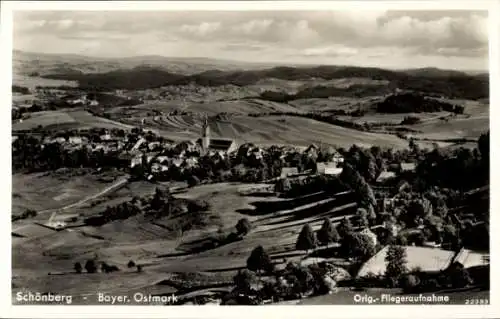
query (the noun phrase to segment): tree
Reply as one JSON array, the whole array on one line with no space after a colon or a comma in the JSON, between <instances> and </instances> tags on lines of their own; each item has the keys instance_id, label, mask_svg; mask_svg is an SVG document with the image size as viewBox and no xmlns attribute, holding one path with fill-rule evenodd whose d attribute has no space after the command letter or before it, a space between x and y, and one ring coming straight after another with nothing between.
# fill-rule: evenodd
<instances>
[{"instance_id":1,"label":"tree","mask_svg":"<svg viewBox=\"0 0 500 319\"><path fill-rule=\"evenodd\" d=\"M95 261L93 259L88 259L85 265L85 268L88 273L93 273L97 272L97 267Z\"/></svg>"},{"instance_id":2,"label":"tree","mask_svg":"<svg viewBox=\"0 0 500 319\"><path fill-rule=\"evenodd\" d=\"M135 262L132 260L130 260L127 265L128 268L132 268L136 266Z\"/></svg>"},{"instance_id":3,"label":"tree","mask_svg":"<svg viewBox=\"0 0 500 319\"><path fill-rule=\"evenodd\" d=\"M286 193L290 191L291 189L291 184L289 179L288 178L284 178L279 180L278 180L275 185L275 192L282 193Z\"/></svg>"},{"instance_id":4,"label":"tree","mask_svg":"<svg viewBox=\"0 0 500 319\"><path fill-rule=\"evenodd\" d=\"M137 265L136 268L137 268L137 272L140 272L138 273L142 272L142 266L141 265Z\"/></svg>"},{"instance_id":5,"label":"tree","mask_svg":"<svg viewBox=\"0 0 500 319\"><path fill-rule=\"evenodd\" d=\"M352 223L351 223L349 218L345 217L344 218L340 223L338 227L338 232L341 238L344 238L351 234L353 232L353 228Z\"/></svg>"},{"instance_id":6,"label":"tree","mask_svg":"<svg viewBox=\"0 0 500 319\"><path fill-rule=\"evenodd\" d=\"M80 262L76 262L74 265L74 269L76 272L77 273L81 273L82 271L82 264L81 266Z\"/></svg>"},{"instance_id":7,"label":"tree","mask_svg":"<svg viewBox=\"0 0 500 319\"><path fill-rule=\"evenodd\" d=\"M404 221L409 225L416 225L419 218L425 219L432 215L432 205L429 200L424 198L425 199L412 200L407 207L407 219Z\"/></svg>"},{"instance_id":8,"label":"tree","mask_svg":"<svg viewBox=\"0 0 500 319\"><path fill-rule=\"evenodd\" d=\"M246 235L251 230L252 226L250 222L247 218L243 218L239 220L236 225L236 229L239 235Z\"/></svg>"},{"instance_id":9,"label":"tree","mask_svg":"<svg viewBox=\"0 0 500 319\"><path fill-rule=\"evenodd\" d=\"M374 243L369 236L361 233L351 233L344 238L342 242L342 246L344 253L357 259L360 261L364 261L368 259L375 254L376 248Z\"/></svg>"},{"instance_id":10,"label":"tree","mask_svg":"<svg viewBox=\"0 0 500 319\"><path fill-rule=\"evenodd\" d=\"M254 273L252 271L245 269L241 270L239 270L237 274L233 277L233 281L236 287L237 291L241 292L246 293L250 292L251 286L255 279Z\"/></svg>"},{"instance_id":11,"label":"tree","mask_svg":"<svg viewBox=\"0 0 500 319\"><path fill-rule=\"evenodd\" d=\"M260 269L265 272L270 272L274 270L274 266L268 254L267 254L262 246L257 246L251 253L251 254L247 260L247 268L252 271L259 273Z\"/></svg>"},{"instance_id":12,"label":"tree","mask_svg":"<svg viewBox=\"0 0 500 319\"><path fill-rule=\"evenodd\" d=\"M328 245L330 243L339 241L340 237L336 229L332 224L330 219L327 217L325 217L323 224L320 230L318 231L317 238L320 243Z\"/></svg>"},{"instance_id":13,"label":"tree","mask_svg":"<svg viewBox=\"0 0 500 319\"><path fill-rule=\"evenodd\" d=\"M402 287L404 291L404 292L409 293L414 292L414 290L418 287L420 283L420 279L415 275L414 274L410 274L405 276L402 278Z\"/></svg>"},{"instance_id":14,"label":"tree","mask_svg":"<svg viewBox=\"0 0 500 319\"><path fill-rule=\"evenodd\" d=\"M305 224L307 225L304 225L298 237L296 244L296 249L299 250L304 250L308 252L310 248L311 249L315 248L317 244L317 240L314 232L309 224Z\"/></svg>"},{"instance_id":15,"label":"tree","mask_svg":"<svg viewBox=\"0 0 500 319\"><path fill-rule=\"evenodd\" d=\"M481 134L481 135L478 140L478 148L481 155L481 160L482 158L483 163L489 165L490 149L490 132L488 131L487 133Z\"/></svg>"},{"instance_id":16,"label":"tree","mask_svg":"<svg viewBox=\"0 0 500 319\"><path fill-rule=\"evenodd\" d=\"M459 264L454 264L450 266L450 267L447 271L448 284L449 282L453 288L463 288L473 283L473 281L470 276L469 272L463 266Z\"/></svg>"},{"instance_id":17,"label":"tree","mask_svg":"<svg viewBox=\"0 0 500 319\"><path fill-rule=\"evenodd\" d=\"M200 180L197 176L193 175L191 175L187 178L187 182L189 187L193 187L198 185L200 184Z\"/></svg>"},{"instance_id":18,"label":"tree","mask_svg":"<svg viewBox=\"0 0 500 319\"><path fill-rule=\"evenodd\" d=\"M393 287L398 285L402 277L401 276L405 274L407 270L406 266L407 262L406 250L400 246L392 245L388 248L385 259L387 265L385 274L386 278Z\"/></svg>"},{"instance_id":19,"label":"tree","mask_svg":"<svg viewBox=\"0 0 500 319\"><path fill-rule=\"evenodd\" d=\"M369 226L368 213L366 209L364 208L358 208L356 214L360 220L360 223L362 227L367 227Z\"/></svg>"}]
</instances>

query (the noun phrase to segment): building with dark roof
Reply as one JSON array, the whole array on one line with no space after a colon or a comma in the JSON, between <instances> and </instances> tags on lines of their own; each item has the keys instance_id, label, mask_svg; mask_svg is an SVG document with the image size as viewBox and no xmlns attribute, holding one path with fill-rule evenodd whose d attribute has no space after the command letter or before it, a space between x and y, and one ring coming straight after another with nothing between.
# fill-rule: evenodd
<instances>
[{"instance_id":1,"label":"building with dark roof","mask_svg":"<svg viewBox=\"0 0 500 319\"><path fill-rule=\"evenodd\" d=\"M230 152L236 151L238 146L234 139L214 138L210 138L210 130L207 118L205 117L202 127L201 138L201 144L203 152L206 153L211 150L214 151L221 151L229 153Z\"/></svg>"}]
</instances>

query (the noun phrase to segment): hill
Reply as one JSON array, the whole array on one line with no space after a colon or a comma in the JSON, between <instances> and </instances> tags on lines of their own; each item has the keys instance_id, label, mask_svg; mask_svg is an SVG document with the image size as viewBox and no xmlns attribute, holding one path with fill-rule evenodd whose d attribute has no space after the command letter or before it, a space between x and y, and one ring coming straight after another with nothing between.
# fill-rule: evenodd
<instances>
[{"instance_id":1,"label":"hill","mask_svg":"<svg viewBox=\"0 0 500 319\"><path fill-rule=\"evenodd\" d=\"M13 68L15 72L25 75L71 74L77 72L86 74L91 73L104 73L124 69L130 69L140 66L148 66L158 68L167 72L173 72L186 75L193 74L215 69L222 70L249 69L262 68L267 66L264 64L257 64L242 62L221 60L205 58L175 58L151 55L147 56L126 57L120 58L111 58L93 57L71 54L45 54L19 51L14 49L13 54Z\"/></svg>"},{"instance_id":2,"label":"hill","mask_svg":"<svg viewBox=\"0 0 500 319\"><path fill-rule=\"evenodd\" d=\"M186 85L192 83L204 86L218 86L225 85L248 86L253 85L263 79L276 79L290 81L297 81L311 78L328 80L352 78L365 78L380 81L387 81L388 85L354 85L343 88L321 85L306 88L294 95L286 95L285 100L292 100L298 98L323 98L331 96L362 96L379 95L396 88L421 92L428 94L453 98L476 99L489 97L488 79L483 75L475 76L459 73L451 73L447 71L419 72L415 75L406 72L385 70L378 68L370 68L347 66L288 67L276 67L268 69L228 71L212 70L190 75L183 75L166 71L159 68L148 66L141 66L129 69L124 69L103 73L78 74L75 72L50 74L43 76L50 79L76 81L84 88L100 88L104 90L125 89L138 89L157 88L168 85Z\"/></svg>"}]
</instances>

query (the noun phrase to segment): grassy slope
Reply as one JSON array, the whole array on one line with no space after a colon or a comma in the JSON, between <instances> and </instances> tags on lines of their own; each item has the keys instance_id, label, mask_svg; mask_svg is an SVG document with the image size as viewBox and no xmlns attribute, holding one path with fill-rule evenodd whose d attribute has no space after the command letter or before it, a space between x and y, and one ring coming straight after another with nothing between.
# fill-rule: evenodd
<instances>
[{"instance_id":1,"label":"grassy slope","mask_svg":"<svg viewBox=\"0 0 500 319\"><path fill-rule=\"evenodd\" d=\"M69 110L46 111L31 113L29 118L23 120L22 122L18 121L12 124L12 130L14 131L34 129L40 125L47 128L54 129L82 129L94 127L103 128L111 128L130 129L131 127L124 124L117 123L103 118L93 116L93 115L85 111L76 109L71 109Z\"/></svg>"},{"instance_id":2,"label":"grassy slope","mask_svg":"<svg viewBox=\"0 0 500 319\"><path fill-rule=\"evenodd\" d=\"M85 174L81 176L70 176L63 173L59 174L51 173L16 174L12 175L12 213L17 214L21 213L26 209L44 210L62 207L77 201L112 184L114 182L104 182L99 179L105 176L118 178L121 174L112 172L97 175Z\"/></svg>"},{"instance_id":3,"label":"grassy slope","mask_svg":"<svg viewBox=\"0 0 500 319\"><path fill-rule=\"evenodd\" d=\"M143 286L153 285L149 278L165 278L169 272L212 271L218 270L215 274L232 276L236 267L244 267L250 251L257 245L262 245L272 254L286 252L294 242L303 223L299 223L280 229L266 229L266 225L275 222L282 223L279 218L270 218L266 221L259 222L257 228L242 240L197 254L180 257L156 257L167 253L183 252L175 247L195 247L198 241L217 236L217 230L222 229L224 233L232 232L237 220L245 216L254 221L262 217L242 214L241 209L253 209L251 203L262 198L240 196L239 191L241 184L223 183L212 185L204 185L187 190L175 196L194 199L200 199L208 201L212 207L206 214L219 216L211 224L200 230L186 232L180 238L171 238L166 230L160 229L154 225L142 222L140 218L131 218L96 228L89 227L50 233L43 236L16 240L13 250L13 271L14 281L18 287L26 286L30 288L82 294L75 289L85 292L94 289L115 292L123 291L127 287L138 289L132 282L139 282L140 278L144 278ZM71 270L74 262L78 261L82 262L96 255L102 260L117 265L122 269L126 269L126 263L131 259L146 265L143 274L121 274L106 276L105 284L91 280L104 275L82 275L84 279L77 283L75 275L67 274L61 277L69 280L53 280L45 273L57 271L67 272ZM86 236L90 233L99 234L107 239L102 240ZM129 190L134 191L138 187L147 193L151 190L138 185ZM292 259L300 258L303 252L299 252ZM127 190L121 189L122 196Z\"/></svg>"}]
</instances>

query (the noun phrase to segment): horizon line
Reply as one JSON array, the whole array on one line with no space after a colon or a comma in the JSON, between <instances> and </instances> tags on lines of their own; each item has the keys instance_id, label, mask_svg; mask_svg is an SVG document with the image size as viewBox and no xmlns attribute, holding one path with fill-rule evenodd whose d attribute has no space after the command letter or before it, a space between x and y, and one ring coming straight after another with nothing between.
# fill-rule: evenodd
<instances>
[{"instance_id":1,"label":"horizon line","mask_svg":"<svg viewBox=\"0 0 500 319\"><path fill-rule=\"evenodd\" d=\"M371 66L364 66L351 64L351 65L316 63L301 62L285 63L274 61L265 62L247 61L231 59L221 59L203 56L191 57L169 56L158 54L145 55L119 56L108 57L104 56L87 55L78 53L50 53L27 51L13 48L12 50L14 59L14 53L17 52L27 54L51 56L69 56L98 59L107 60L131 59L145 57L156 57L168 59L189 60L208 60L224 62L232 62L238 64L255 65L259 65L273 67L285 66L294 67L323 66L350 66L366 68L375 68L387 70L398 71L420 70L427 69L432 69L444 71L454 71L466 73L475 73L479 74L484 73L490 73L490 69L479 69L441 68L434 66L427 66L411 68L380 67L375 65Z\"/></svg>"}]
</instances>

